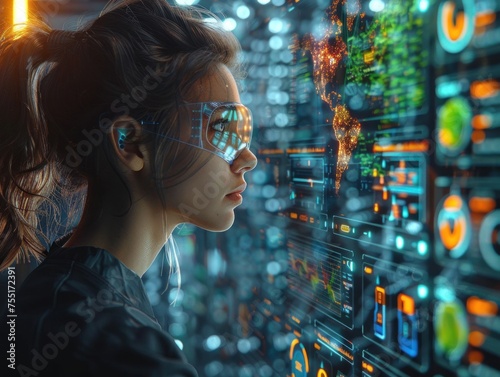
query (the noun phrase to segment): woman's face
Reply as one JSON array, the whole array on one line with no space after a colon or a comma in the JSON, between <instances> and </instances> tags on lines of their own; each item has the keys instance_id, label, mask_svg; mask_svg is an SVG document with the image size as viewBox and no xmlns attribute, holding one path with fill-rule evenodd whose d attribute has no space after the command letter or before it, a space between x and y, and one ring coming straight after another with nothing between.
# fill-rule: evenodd
<instances>
[{"instance_id":1,"label":"woman's face","mask_svg":"<svg viewBox=\"0 0 500 377\"><path fill-rule=\"evenodd\" d=\"M197 164L197 171L186 172L188 178L176 185L165 189L165 196L167 203L167 221L171 224L188 222L205 229L213 231L225 231L234 223L234 208L242 203L242 198L240 194L246 187L244 174L256 166L257 160L254 154L248 149L244 149L242 153L230 165L221 158L207 151L201 150L199 154L201 160L206 161L203 165ZM218 70L201 81L190 102L241 102L235 80L226 66L221 66Z\"/></svg>"}]
</instances>

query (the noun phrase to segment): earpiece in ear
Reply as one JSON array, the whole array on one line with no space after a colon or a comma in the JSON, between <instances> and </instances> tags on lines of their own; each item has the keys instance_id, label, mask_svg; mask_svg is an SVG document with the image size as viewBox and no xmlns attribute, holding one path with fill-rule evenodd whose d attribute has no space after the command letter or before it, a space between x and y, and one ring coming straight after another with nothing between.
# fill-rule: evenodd
<instances>
[{"instance_id":1,"label":"earpiece in ear","mask_svg":"<svg viewBox=\"0 0 500 377\"><path fill-rule=\"evenodd\" d=\"M127 138L126 131L124 130L118 130L119 134L118 143L118 145L120 149L124 149L125 145L125 139Z\"/></svg>"}]
</instances>

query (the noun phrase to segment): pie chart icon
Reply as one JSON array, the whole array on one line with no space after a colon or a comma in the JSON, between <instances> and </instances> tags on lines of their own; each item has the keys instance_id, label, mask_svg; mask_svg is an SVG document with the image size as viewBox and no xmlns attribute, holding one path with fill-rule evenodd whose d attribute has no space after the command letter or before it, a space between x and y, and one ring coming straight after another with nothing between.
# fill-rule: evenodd
<instances>
[{"instance_id":1,"label":"pie chart icon","mask_svg":"<svg viewBox=\"0 0 500 377\"><path fill-rule=\"evenodd\" d=\"M438 8L437 27L438 40L442 48L449 53L458 53L464 50L471 41L474 34L476 10L475 9L474 0L448 0L442 2Z\"/></svg>"},{"instance_id":2,"label":"pie chart icon","mask_svg":"<svg viewBox=\"0 0 500 377\"><path fill-rule=\"evenodd\" d=\"M465 254L470 244L472 236L470 214L467 205L460 195L452 194L442 199L437 209L436 224L436 236L440 246L436 250L441 252L454 259L459 258Z\"/></svg>"}]
</instances>

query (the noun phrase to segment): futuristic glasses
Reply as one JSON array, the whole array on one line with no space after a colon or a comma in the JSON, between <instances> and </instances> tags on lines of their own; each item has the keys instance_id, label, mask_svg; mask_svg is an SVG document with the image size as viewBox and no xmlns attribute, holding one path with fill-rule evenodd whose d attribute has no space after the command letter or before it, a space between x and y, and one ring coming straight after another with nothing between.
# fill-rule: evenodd
<instances>
[{"instance_id":1,"label":"futuristic glasses","mask_svg":"<svg viewBox=\"0 0 500 377\"><path fill-rule=\"evenodd\" d=\"M251 111L245 106L239 103L231 102L202 102L198 103L188 103L180 105L179 113L181 124L191 124L191 130L190 134L179 138L173 138L169 136L160 134L169 139L201 149L205 150L220 157L230 164L241 154L244 149L249 147L252 137L253 123ZM156 122L141 121L141 125L154 124L159 124ZM145 131L152 132L152 131L145 129Z\"/></svg>"}]
</instances>

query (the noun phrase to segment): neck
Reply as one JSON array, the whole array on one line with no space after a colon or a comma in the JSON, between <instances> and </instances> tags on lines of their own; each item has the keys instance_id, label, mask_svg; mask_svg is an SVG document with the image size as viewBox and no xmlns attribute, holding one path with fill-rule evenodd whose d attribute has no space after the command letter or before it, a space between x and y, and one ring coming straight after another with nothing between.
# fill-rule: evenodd
<instances>
[{"instance_id":1,"label":"neck","mask_svg":"<svg viewBox=\"0 0 500 377\"><path fill-rule=\"evenodd\" d=\"M151 265L173 230L176 224L165 224L167 219L160 203L153 203L145 198L129 201L118 200L109 196L99 196L89 188L85 208L80 222L70 238L63 247L82 246L92 246L104 249L111 253L129 268L141 277ZM117 207L116 202L128 203Z\"/></svg>"}]
</instances>

